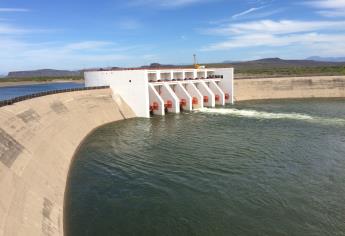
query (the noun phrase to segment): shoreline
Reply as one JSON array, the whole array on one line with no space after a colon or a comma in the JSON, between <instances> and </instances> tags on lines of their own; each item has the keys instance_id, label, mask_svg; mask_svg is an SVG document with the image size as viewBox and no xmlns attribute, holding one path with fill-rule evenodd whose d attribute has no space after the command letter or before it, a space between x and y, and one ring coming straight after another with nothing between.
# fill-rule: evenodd
<instances>
[{"instance_id":1,"label":"shoreline","mask_svg":"<svg viewBox=\"0 0 345 236\"><path fill-rule=\"evenodd\" d=\"M78 83L83 84L84 82L84 80L60 80L42 81L24 81L6 82L1 82L1 79L0 81L0 88L6 87L10 87L26 85L35 85L44 84L61 83Z\"/></svg>"}]
</instances>

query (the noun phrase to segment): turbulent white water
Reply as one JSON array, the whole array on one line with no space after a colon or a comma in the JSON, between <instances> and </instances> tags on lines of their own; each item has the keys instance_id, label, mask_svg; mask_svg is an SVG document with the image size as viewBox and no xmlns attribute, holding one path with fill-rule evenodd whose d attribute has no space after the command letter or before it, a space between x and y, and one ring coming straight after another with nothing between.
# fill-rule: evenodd
<instances>
[{"instance_id":1,"label":"turbulent white water","mask_svg":"<svg viewBox=\"0 0 345 236\"><path fill-rule=\"evenodd\" d=\"M244 110L232 108L203 108L198 110L199 112L226 115L239 117L243 117L257 119L283 119L296 120L300 120L313 123L317 123L325 125L345 125L345 119L337 118L332 118L313 116L305 114L297 113L275 113L253 110Z\"/></svg>"}]
</instances>

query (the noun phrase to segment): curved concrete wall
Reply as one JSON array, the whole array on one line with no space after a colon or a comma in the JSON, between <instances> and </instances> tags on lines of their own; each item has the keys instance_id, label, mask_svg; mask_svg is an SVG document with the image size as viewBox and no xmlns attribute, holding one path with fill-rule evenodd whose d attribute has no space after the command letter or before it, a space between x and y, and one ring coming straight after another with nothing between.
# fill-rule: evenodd
<instances>
[{"instance_id":1,"label":"curved concrete wall","mask_svg":"<svg viewBox=\"0 0 345 236\"><path fill-rule=\"evenodd\" d=\"M298 98L340 98L345 97L345 76L323 76L319 77L299 77L277 78L253 79L239 79L235 80L235 100L238 101L250 100L273 99Z\"/></svg>"},{"instance_id":2,"label":"curved concrete wall","mask_svg":"<svg viewBox=\"0 0 345 236\"><path fill-rule=\"evenodd\" d=\"M51 95L21 102L13 105L0 108L0 236L23 235L63 235L63 207L65 187L69 169L74 153L84 138L94 129L104 124L127 118L134 117L134 113L118 96L112 98L112 93L110 89L82 91Z\"/></svg>"}]
</instances>

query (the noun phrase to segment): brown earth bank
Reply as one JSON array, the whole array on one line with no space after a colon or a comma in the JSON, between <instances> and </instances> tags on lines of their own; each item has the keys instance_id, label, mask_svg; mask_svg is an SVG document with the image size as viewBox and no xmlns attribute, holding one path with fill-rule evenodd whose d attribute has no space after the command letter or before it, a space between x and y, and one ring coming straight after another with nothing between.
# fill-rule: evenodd
<instances>
[{"instance_id":1,"label":"brown earth bank","mask_svg":"<svg viewBox=\"0 0 345 236\"><path fill-rule=\"evenodd\" d=\"M69 169L75 152L82 141L93 129L108 123L134 117L132 110L118 97L113 95L110 89L100 89L56 94L24 101L13 105L0 108L0 236L25 235L51 235L63 235L63 210L64 196Z\"/></svg>"},{"instance_id":2,"label":"brown earth bank","mask_svg":"<svg viewBox=\"0 0 345 236\"><path fill-rule=\"evenodd\" d=\"M277 99L309 98L345 98L345 76L316 76L314 77L295 77L273 78L247 79L237 79L234 81L235 91L234 95L235 97L235 101L256 100Z\"/></svg>"}]
</instances>

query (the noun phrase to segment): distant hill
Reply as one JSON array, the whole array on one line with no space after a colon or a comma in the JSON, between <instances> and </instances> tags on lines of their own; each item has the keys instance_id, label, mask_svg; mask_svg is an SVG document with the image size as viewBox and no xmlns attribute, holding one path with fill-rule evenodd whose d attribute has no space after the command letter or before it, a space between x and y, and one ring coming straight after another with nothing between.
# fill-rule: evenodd
<instances>
[{"instance_id":1,"label":"distant hill","mask_svg":"<svg viewBox=\"0 0 345 236\"><path fill-rule=\"evenodd\" d=\"M229 64L229 63L233 63L242 62L240 61L226 60L227 61L223 61L222 63Z\"/></svg>"},{"instance_id":2,"label":"distant hill","mask_svg":"<svg viewBox=\"0 0 345 236\"><path fill-rule=\"evenodd\" d=\"M246 78L269 77L296 76L305 76L328 75L345 75L345 63L339 62L328 62L309 60L286 60L278 58L267 58L263 59L250 61L227 63L220 63L206 64L207 67L234 67L235 71L235 78Z\"/></svg>"},{"instance_id":3,"label":"distant hill","mask_svg":"<svg viewBox=\"0 0 345 236\"><path fill-rule=\"evenodd\" d=\"M264 58L266 59L253 60L251 61L233 62L214 63L206 64L209 67L233 67L236 69L255 69L276 68L283 68L302 67L306 67L339 66L344 65L344 63L338 62L328 62L308 60L286 60L278 58Z\"/></svg>"},{"instance_id":4,"label":"distant hill","mask_svg":"<svg viewBox=\"0 0 345 236\"><path fill-rule=\"evenodd\" d=\"M253 69L256 68L280 68L301 67L309 67L330 66L337 66L342 64L343 63L333 62L314 61L312 60L286 60L278 58L267 58L263 59L250 61L242 62L229 63L232 64L236 69L236 67L240 68L244 67Z\"/></svg>"},{"instance_id":5,"label":"distant hill","mask_svg":"<svg viewBox=\"0 0 345 236\"><path fill-rule=\"evenodd\" d=\"M208 67L213 67L217 68L222 67L233 67L238 70L247 69L245 70L260 69L285 68L291 68L314 67L319 67L340 66L344 66L345 63L339 62L334 62L307 60L286 60L279 58L266 58L262 59L249 61L232 61L228 60L220 63L201 63L201 65L205 65ZM154 63L149 66L143 66L140 68L159 68L180 67L193 67L193 65L163 65L156 63Z\"/></svg>"},{"instance_id":6,"label":"distant hill","mask_svg":"<svg viewBox=\"0 0 345 236\"><path fill-rule=\"evenodd\" d=\"M311 56L313 57L308 57L306 60L320 61L325 62L345 62L345 57L327 57Z\"/></svg>"},{"instance_id":7,"label":"distant hill","mask_svg":"<svg viewBox=\"0 0 345 236\"><path fill-rule=\"evenodd\" d=\"M345 75L345 62L331 61L322 61L327 59L312 57L307 60L286 60L279 58L266 58L258 60L246 61L241 62L227 61L220 63L200 63L209 68L231 67L235 68L235 74L236 78L246 78L265 77L270 76L274 77L289 76L303 76L326 75ZM96 70L122 69L119 67L107 67L105 68L91 68L78 71L58 70L47 69L31 71L22 71L10 72L7 77L8 79L15 78L21 78L29 80L31 78L44 78L48 79L72 77L72 79L82 77L84 71ZM137 68L146 69L165 69L178 67L181 68L192 68L193 65L179 64L181 65L153 63L152 64L139 67Z\"/></svg>"},{"instance_id":8,"label":"distant hill","mask_svg":"<svg viewBox=\"0 0 345 236\"><path fill-rule=\"evenodd\" d=\"M21 71L9 72L7 76L9 78L19 78L38 77L66 77L81 76L81 72L79 71L58 70L49 69L44 69L40 70L26 71Z\"/></svg>"},{"instance_id":9,"label":"distant hill","mask_svg":"<svg viewBox=\"0 0 345 236\"><path fill-rule=\"evenodd\" d=\"M279 58L264 58L264 59L249 61L237 62L229 61L225 61L221 63L199 63L209 68L233 67L235 70L235 78L241 78L271 77L292 76L303 76L326 75L345 75L345 63L339 62L328 62L309 60L286 60ZM166 65L157 63L153 63L146 66L142 66L139 68L155 69L160 68L162 69L167 68L173 68L177 67L182 68L192 68L194 65Z\"/></svg>"},{"instance_id":10,"label":"distant hill","mask_svg":"<svg viewBox=\"0 0 345 236\"><path fill-rule=\"evenodd\" d=\"M149 65L145 65L140 67L140 68L145 69L157 69L172 68L181 67L185 67L185 65L168 65L157 63L152 63Z\"/></svg>"}]
</instances>

